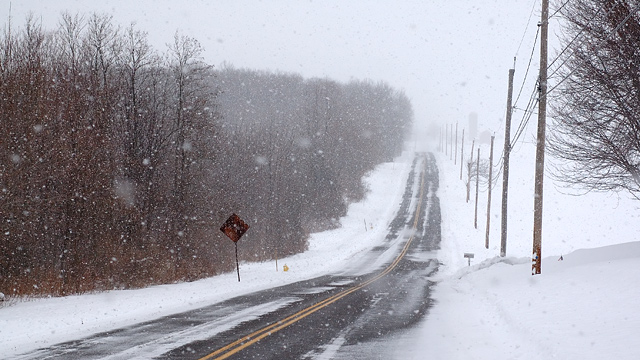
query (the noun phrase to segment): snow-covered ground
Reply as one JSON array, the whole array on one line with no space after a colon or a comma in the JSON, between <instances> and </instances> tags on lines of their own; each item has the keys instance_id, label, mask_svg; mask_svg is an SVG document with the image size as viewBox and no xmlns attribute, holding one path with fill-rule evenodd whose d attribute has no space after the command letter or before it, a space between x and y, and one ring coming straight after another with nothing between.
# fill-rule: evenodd
<instances>
[{"instance_id":1,"label":"snow-covered ground","mask_svg":"<svg viewBox=\"0 0 640 360\"><path fill-rule=\"evenodd\" d=\"M439 195L442 203L443 237L438 257L444 264L437 276L439 281L434 294L437 303L421 326L404 337L418 341L406 341L398 357L421 359L427 352L439 359L640 359L640 344L636 337L640 327L640 247L637 236L640 232L640 203L627 197L598 193L576 196L569 195L547 176L545 180L542 250L542 275L531 276L533 205L534 146L528 142L516 147L511 157L509 196L507 258L499 258L500 231L501 180L493 190L490 245L488 250L484 248L486 225L486 191L480 193L478 229L474 229L474 196L466 203L466 189L459 177L459 160L456 166L445 154L438 154L441 184ZM476 254L469 267L463 255L466 251ZM488 153L489 147L484 144L481 152ZM502 156L498 149L493 159Z\"/></svg>"},{"instance_id":2,"label":"snow-covered ground","mask_svg":"<svg viewBox=\"0 0 640 360\"><path fill-rule=\"evenodd\" d=\"M473 202L466 203L464 184L459 179L459 167L442 154L437 154L440 171L440 196L443 215L442 248L437 254L442 264L436 278L439 282L433 291L437 303L419 327L404 334L396 345L397 358L423 358L426 354L435 359L604 359L635 359L640 357L640 344L635 337L640 327L640 242L633 242L640 229L638 204L623 197L595 194L579 197L565 195L548 180L545 187L545 207L543 231L543 269L541 275L531 276L530 254L532 237L533 177L532 146L524 143L512 156L509 210L509 240L506 258L499 258L500 200L500 184L493 191L490 249L484 249L486 214L486 191L480 195L478 230L473 227ZM231 273L195 282L161 286L138 290L115 291L63 298L33 299L0 307L0 358L11 358L18 354L53 344L195 308L250 292L297 281L344 268L352 259L383 241L386 229L400 201L412 161L412 153L407 152L393 162L380 165L366 180L371 191L364 202L351 205L347 216L341 220L342 228L313 235L308 252L280 260L278 272L273 262L241 265L241 282ZM476 255L469 268L463 256L466 251ZM285 263L290 271L281 271Z\"/></svg>"}]
</instances>

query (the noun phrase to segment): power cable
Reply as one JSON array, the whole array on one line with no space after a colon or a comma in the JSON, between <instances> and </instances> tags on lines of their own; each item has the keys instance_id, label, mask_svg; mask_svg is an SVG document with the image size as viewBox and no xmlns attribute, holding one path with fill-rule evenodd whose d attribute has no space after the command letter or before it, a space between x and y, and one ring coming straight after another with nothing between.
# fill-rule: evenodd
<instances>
[{"instance_id":1,"label":"power cable","mask_svg":"<svg viewBox=\"0 0 640 360\"><path fill-rule=\"evenodd\" d=\"M523 116L520 122L516 131L516 134L512 140L511 138L511 143L515 143L519 137L523 130L524 125L525 121L525 117L533 111L534 101L537 90L538 84L536 81L536 85L530 95L527 105L523 111Z\"/></svg>"},{"instance_id":2,"label":"power cable","mask_svg":"<svg viewBox=\"0 0 640 360\"><path fill-rule=\"evenodd\" d=\"M533 115L533 108L537 105L538 101L539 100L535 97L533 98L532 98L528 108L523 115L523 119L522 120L519 128L511 144L517 144L520 139L525 131L528 124L530 120Z\"/></svg>"},{"instance_id":3,"label":"power cable","mask_svg":"<svg viewBox=\"0 0 640 360\"><path fill-rule=\"evenodd\" d=\"M533 57L534 55L538 37L540 30L539 26L537 29L535 38L531 53L522 83L519 90L518 94L514 103L515 105L518 102L525 84Z\"/></svg>"},{"instance_id":4,"label":"power cable","mask_svg":"<svg viewBox=\"0 0 640 360\"><path fill-rule=\"evenodd\" d=\"M533 13L537 3L537 0L535 0L534 2L533 0L533 5L531 9L529 17L521 38L520 42L516 51L516 57L519 52L521 46L525 37L527 29L528 29Z\"/></svg>"},{"instance_id":5,"label":"power cable","mask_svg":"<svg viewBox=\"0 0 640 360\"><path fill-rule=\"evenodd\" d=\"M553 14L549 16L549 19L553 18L556 14L562 10L571 0L567 0L557 9L556 10Z\"/></svg>"},{"instance_id":6,"label":"power cable","mask_svg":"<svg viewBox=\"0 0 640 360\"><path fill-rule=\"evenodd\" d=\"M539 99L535 96L538 90L538 80L532 92L528 103L526 108L525 108L523 116L517 129L513 140L510 142L511 146L510 152L512 150L515 144L517 144L525 130L533 114L533 109L538 102Z\"/></svg>"}]
</instances>

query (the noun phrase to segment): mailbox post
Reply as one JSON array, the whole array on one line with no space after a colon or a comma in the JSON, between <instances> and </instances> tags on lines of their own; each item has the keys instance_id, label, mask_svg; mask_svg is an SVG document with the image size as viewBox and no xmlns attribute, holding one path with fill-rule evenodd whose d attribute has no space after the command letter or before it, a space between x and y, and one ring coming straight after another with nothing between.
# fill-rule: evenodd
<instances>
[{"instance_id":1,"label":"mailbox post","mask_svg":"<svg viewBox=\"0 0 640 360\"><path fill-rule=\"evenodd\" d=\"M464 258L467 258L468 260L468 266L470 266L470 261L473 257L474 259L474 253L464 253Z\"/></svg>"}]
</instances>

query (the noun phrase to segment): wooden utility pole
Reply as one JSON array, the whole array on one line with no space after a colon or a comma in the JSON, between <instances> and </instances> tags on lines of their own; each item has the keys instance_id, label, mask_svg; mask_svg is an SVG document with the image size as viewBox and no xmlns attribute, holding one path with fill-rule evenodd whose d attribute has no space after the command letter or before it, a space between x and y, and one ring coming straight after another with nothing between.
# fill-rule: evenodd
<instances>
[{"instance_id":1,"label":"wooden utility pole","mask_svg":"<svg viewBox=\"0 0 640 360\"><path fill-rule=\"evenodd\" d=\"M508 190L509 168L509 158L511 149L510 138L512 110L512 100L514 69L509 69L509 79L507 103L507 108L505 130L505 139L503 159L503 173L502 196L501 223L501 238L500 257L506 257L507 233L507 224Z\"/></svg>"},{"instance_id":2,"label":"wooden utility pole","mask_svg":"<svg viewBox=\"0 0 640 360\"><path fill-rule=\"evenodd\" d=\"M449 152L450 160L452 160L453 156L453 124L451 124L450 135L450 145L451 147Z\"/></svg>"},{"instance_id":3,"label":"wooden utility pole","mask_svg":"<svg viewBox=\"0 0 640 360\"><path fill-rule=\"evenodd\" d=\"M463 166L464 160L463 162L464 156L464 128L462 131L461 151L461 157L460 176L460 180L462 180L463 170Z\"/></svg>"},{"instance_id":4,"label":"wooden utility pole","mask_svg":"<svg viewBox=\"0 0 640 360\"><path fill-rule=\"evenodd\" d=\"M446 124L445 131L445 156L448 155L448 138L449 124Z\"/></svg>"},{"instance_id":5,"label":"wooden utility pole","mask_svg":"<svg viewBox=\"0 0 640 360\"><path fill-rule=\"evenodd\" d=\"M454 159L454 165L456 164L457 160L457 153L458 135L458 124L456 121L455 139L455 143L454 150L455 148Z\"/></svg>"},{"instance_id":6,"label":"wooden utility pole","mask_svg":"<svg viewBox=\"0 0 640 360\"><path fill-rule=\"evenodd\" d=\"M475 209L474 224L474 228L477 229L477 221L478 215L477 217L478 209L478 203L479 183L479 173L480 153L480 148L478 148L477 151L477 156L476 177L476 183L475 204Z\"/></svg>"},{"instance_id":7,"label":"wooden utility pole","mask_svg":"<svg viewBox=\"0 0 640 360\"><path fill-rule=\"evenodd\" d=\"M473 139L472 143L472 147L470 155L470 159L467 165L468 165L468 175L466 201L468 203L470 199L470 188L471 178L471 174L473 159L473 154L475 142Z\"/></svg>"},{"instance_id":8,"label":"wooden utility pole","mask_svg":"<svg viewBox=\"0 0 640 360\"><path fill-rule=\"evenodd\" d=\"M486 231L485 242L485 248L489 248L490 221L491 200L492 188L492 176L493 154L494 140L495 136L491 137L490 155L489 164L488 187L487 215Z\"/></svg>"},{"instance_id":9,"label":"wooden utility pole","mask_svg":"<svg viewBox=\"0 0 640 360\"><path fill-rule=\"evenodd\" d=\"M541 28L540 61L538 122L537 136L536 159L534 193L534 218L533 241L532 266L532 275L541 274L541 265L542 253L541 249L542 227L543 195L544 162L546 122L547 76L547 52L548 30L548 0L542 0L541 20L540 24Z\"/></svg>"}]
</instances>

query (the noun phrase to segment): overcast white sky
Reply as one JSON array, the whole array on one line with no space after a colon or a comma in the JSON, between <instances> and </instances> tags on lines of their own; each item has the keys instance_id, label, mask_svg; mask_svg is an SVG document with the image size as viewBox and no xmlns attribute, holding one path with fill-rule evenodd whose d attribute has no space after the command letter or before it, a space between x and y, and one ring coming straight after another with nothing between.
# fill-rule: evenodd
<instances>
[{"instance_id":1,"label":"overcast white sky","mask_svg":"<svg viewBox=\"0 0 640 360\"><path fill-rule=\"evenodd\" d=\"M159 0L0 0L0 24L6 27L10 2L13 26L23 26L26 14L31 10L48 30L56 27L62 11L113 14L115 23L125 26L134 21L141 30L147 31L156 50L164 50L177 30L200 41L205 50L205 60L216 67L226 61L237 67L301 73L304 77L327 77L343 82L353 78L359 79L384 80L397 89L403 89L412 100L418 125L424 129L429 121L467 124L469 113L477 112L481 130L486 129L502 133L505 114L508 71L524 34L516 65L516 92L523 79L539 19L539 0L384 0L317 1ZM539 56L536 52L529 77L534 80L538 70ZM522 93L524 107L533 85L529 84ZM514 113L514 122L522 115ZM534 14L527 25L533 7Z\"/></svg>"}]
</instances>

